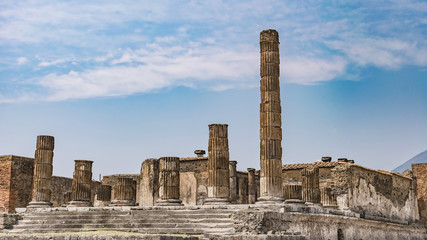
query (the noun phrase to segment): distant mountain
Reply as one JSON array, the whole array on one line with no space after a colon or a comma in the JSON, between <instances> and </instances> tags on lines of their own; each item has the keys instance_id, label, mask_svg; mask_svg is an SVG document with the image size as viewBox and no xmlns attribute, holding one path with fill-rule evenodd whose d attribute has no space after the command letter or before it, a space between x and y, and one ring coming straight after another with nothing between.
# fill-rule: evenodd
<instances>
[{"instance_id":1,"label":"distant mountain","mask_svg":"<svg viewBox=\"0 0 427 240\"><path fill-rule=\"evenodd\" d=\"M395 172L399 172L400 173L407 169L410 169L411 171L411 164L414 163L427 163L427 150L417 155L404 163L398 167L391 171Z\"/></svg>"}]
</instances>

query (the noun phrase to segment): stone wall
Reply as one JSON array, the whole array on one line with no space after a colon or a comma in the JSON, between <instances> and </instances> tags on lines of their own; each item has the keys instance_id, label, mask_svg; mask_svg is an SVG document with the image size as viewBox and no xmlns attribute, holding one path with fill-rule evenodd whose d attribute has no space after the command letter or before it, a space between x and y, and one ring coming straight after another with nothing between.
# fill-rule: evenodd
<instances>
[{"instance_id":1,"label":"stone wall","mask_svg":"<svg viewBox=\"0 0 427 240\"><path fill-rule=\"evenodd\" d=\"M421 220L427 228L427 163L420 163L418 164L412 164L412 171L416 178L417 198L420 217Z\"/></svg>"},{"instance_id":2,"label":"stone wall","mask_svg":"<svg viewBox=\"0 0 427 240\"><path fill-rule=\"evenodd\" d=\"M332 173L334 182L333 190L337 197L337 203L340 209L349 209L360 213L364 218L377 220L386 219L399 222L413 222L418 219L418 215L416 197L416 188L414 190L413 179L400 174L383 171L377 171L360 166L351 164L341 164L333 169Z\"/></svg>"},{"instance_id":3,"label":"stone wall","mask_svg":"<svg viewBox=\"0 0 427 240\"><path fill-rule=\"evenodd\" d=\"M208 157L196 157L194 158L180 158L180 198L184 205L203 205L206 198L207 198L208 174Z\"/></svg>"},{"instance_id":4,"label":"stone wall","mask_svg":"<svg viewBox=\"0 0 427 240\"><path fill-rule=\"evenodd\" d=\"M0 212L12 212L16 208L26 207L31 200L32 189L33 175L34 158L29 158L11 155L6 156L0 156Z\"/></svg>"},{"instance_id":5,"label":"stone wall","mask_svg":"<svg viewBox=\"0 0 427 240\"><path fill-rule=\"evenodd\" d=\"M65 195L67 192L71 192L72 186L72 178L61 177L57 176L52 176L51 183L51 203L52 201L54 207L59 207L67 203L67 199L65 199Z\"/></svg>"}]
</instances>

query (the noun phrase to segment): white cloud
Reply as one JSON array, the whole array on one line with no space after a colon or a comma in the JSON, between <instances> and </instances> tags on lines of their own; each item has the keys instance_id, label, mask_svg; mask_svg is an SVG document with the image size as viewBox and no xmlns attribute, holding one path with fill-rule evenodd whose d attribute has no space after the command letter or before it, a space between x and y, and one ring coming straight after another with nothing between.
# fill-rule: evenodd
<instances>
[{"instance_id":1,"label":"white cloud","mask_svg":"<svg viewBox=\"0 0 427 240\"><path fill-rule=\"evenodd\" d=\"M28 59L25 57L19 57L17 60L18 65L22 65L28 62Z\"/></svg>"},{"instance_id":2,"label":"white cloud","mask_svg":"<svg viewBox=\"0 0 427 240\"><path fill-rule=\"evenodd\" d=\"M305 57L297 57L291 57L281 61L281 75L287 82L303 84L308 85L326 81L332 80L341 75L345 73L347 62L342 58L336 58L328 60L326 59L320 59Z\"/></svg>"}]
</instances>

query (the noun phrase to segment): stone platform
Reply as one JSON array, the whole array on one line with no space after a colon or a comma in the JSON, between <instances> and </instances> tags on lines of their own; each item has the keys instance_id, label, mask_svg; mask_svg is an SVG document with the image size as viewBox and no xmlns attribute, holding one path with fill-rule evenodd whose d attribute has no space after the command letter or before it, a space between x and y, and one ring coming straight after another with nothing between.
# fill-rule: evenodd
<instances>
[{"instance_id":1,"label":"stone platform","mask_svg":"<svg viewBox=\"0 0 427 240\"><path fill-rule=\"evenodd\" d=\"M348 210L344 211L315 205L295 204L282 204L264 205L255 204L251 205L176 206L150 207L81 207L30 209L17 209L17 214L11 216L20 220L9 222L16 225L10 225L0 233L0 239L12 240L37 239L77 239L81 240L90 239L168 239L172 240L185 239L240 240L247 239L251 240L266 239L272 240L291 239L417 239L425 239L425 228L417 223L397 222L363 219L360 214Z\"/></svg>"}]
</instances>

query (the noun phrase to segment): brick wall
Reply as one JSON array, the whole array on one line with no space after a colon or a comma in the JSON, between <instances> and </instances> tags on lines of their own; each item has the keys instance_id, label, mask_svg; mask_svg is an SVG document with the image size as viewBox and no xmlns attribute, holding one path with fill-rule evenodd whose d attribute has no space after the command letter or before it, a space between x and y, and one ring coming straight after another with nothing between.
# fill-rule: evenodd
<instances>
[{"instance_id":1,"label":"brick wall","mask_svg":"<svg viewBox=\"0 0 427 240\"><path fill-rule=\"evenodd\" d=\"M419 212L421 221L425 224L426 228L427 226L427 163L420 163L418 164L412 164L412 169L414 176L415 174L417 185L417 196Z\"/></svg>"},{"instance_id":2,"label":"brick wall","mask_svg":"<svg viewBox=\"0 0 427 240\"><path fill-rule=\"evenodd\" d=\"M34 163L34 159L25 157L16 156L12 156L12 162L11 183L10 204L12 209L26 207L31 200L32 196L33 175Z\"/></svg>"},{"instance_id":3,"label":"brick wall","mask_svg":"<svg viewBox=\"0 0 427 240\"><path fill-rule=\"evenodd\" d=\"M9 200L10 196L10 180L11 170L12 156L0 156L0 212L10 212Z\"/></svg>"}]
</instances>

